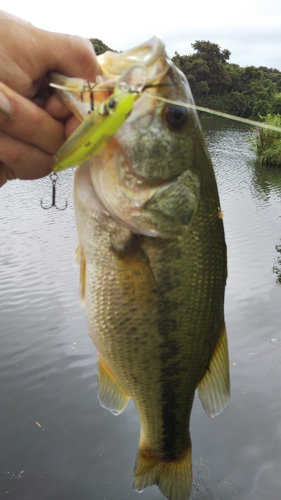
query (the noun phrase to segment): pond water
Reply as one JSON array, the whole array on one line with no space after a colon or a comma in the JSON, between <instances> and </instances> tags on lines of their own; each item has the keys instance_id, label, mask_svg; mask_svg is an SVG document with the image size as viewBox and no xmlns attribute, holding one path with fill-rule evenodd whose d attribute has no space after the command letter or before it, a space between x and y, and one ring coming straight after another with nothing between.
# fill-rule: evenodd
<instances>
[{"instance_id":1,"label":"pond water","mask_svg":"<svg viewBox=\"0 0 281 500\"><path fill-rule=\"evenodd\" d=\"M66 196L70 202L65 212L41 210L40 199L49 204L51 185L49 178L31 182L11 181L0 190L0 403L0 500L126 500L159 500L163 498L156 487L147 488L141 495L132 490L133 471L139 435L139 422L132 402L118 418L102 408L97 400L96 351L87 333L83 312L78 303L78 271L72 266L72 254L77 242L71 193L73 172L62 172L58 185L58 201L63 207ZM280 318L281 288L277 283L281 261L278 249L281 242L281 169L257 166L248 141L250 128L217 119L203 121L207 141L216 172L224 218L228 255L229 274L226 291L226 318L229 342L231 377L231 400L225 411L214 419L207 418L196 396L192 412L191 435L193 444L194 500L275 500L281 498L281 331Z\"/></svg>"}]
</instances>

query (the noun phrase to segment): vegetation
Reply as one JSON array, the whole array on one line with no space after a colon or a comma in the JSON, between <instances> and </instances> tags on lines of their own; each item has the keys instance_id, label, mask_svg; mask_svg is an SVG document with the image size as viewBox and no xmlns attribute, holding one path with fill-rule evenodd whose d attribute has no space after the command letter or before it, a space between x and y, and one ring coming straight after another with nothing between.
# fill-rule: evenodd
<instances>
[{"instance_id":1,"label":"vegetation","mask_svg":"<svg viewBox=\"0 0 281 500\"><path fill-rule=\"evenodd\" d=\"M91 38L90 40L92 43L94 47L96 54L99 55L107 51L114 51L114 50L110 48L99 39L97 38Z\"/></svg>"},{"instance_id":2,"label":"vegetation","mask_svg":"<svg viewBox=\"0 0 281 500\"><path fill-rule=\"evenodd\" d=\"M197 40L192 45L194 54L180 56L177 51L172 59L187 77L196 102L196 104L225 112L246 118L257 119L270 113L281 113L281 72L276 69L270 69L263 67L248 66L243 68L236 64L228 63L231 53L228 49L221 50L220 45L207 41Z\"/></svg>"},{"instance_id":3,"label":"vegetation","mask_svg":"<svg viewBox=\"0 0 281 500\"><path fill-rule=\"evenodd\" d=\"M279 70L260 66L259 68L252 66L242 67L228 62L231 54L227 49L222 50L217 44L207 41L197 40L192 45L194 54L181 56L176 52L173 60L185 74L189 82L197 105L203 106L245 118L260 120L266 117L264 121L269 124L281 127L281 74ZM281 134L276 132L263 128L258 130L252 144L259 162L263 164L281 165Z\"/></svg>"},{"instance_id":4,"label":"vegetation","mask_svg":"<svg viewBox=\"0 0 281 500\"><path fill-rule=\"evenodd\" d=\"M257 158L260 164L268 164L280 166L281 164L281 137L280 133L264 128L262 128L257 131L255 136L252 141L252 145L255 152L256 152ZM281 115L279 114L275 115L269 114L264 119L265 123L272 125L281 127Z\"/></svg>"}]
</instances>

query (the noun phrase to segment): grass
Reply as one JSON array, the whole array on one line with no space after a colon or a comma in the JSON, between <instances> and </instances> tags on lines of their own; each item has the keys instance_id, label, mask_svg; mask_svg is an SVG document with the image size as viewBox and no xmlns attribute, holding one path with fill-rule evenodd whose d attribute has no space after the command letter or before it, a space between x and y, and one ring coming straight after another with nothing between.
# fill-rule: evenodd
<instances>
[{"instance_id":1,"label":"grass","mask_svg":"<svg viewBox=\"0 0 281 500\"><path fill-rule=\"evenodd\" d=\"M252 148L255 152L258 160L260 164L267 164L279 166L281 165L281 133L276 132L266 128L261 128L256 132L255 136L251 139L252 144ZM281 127L281 115L279 114L273 115L269 114L265 117L264 121L266 124Z\"/></svg>"}]
</instances>

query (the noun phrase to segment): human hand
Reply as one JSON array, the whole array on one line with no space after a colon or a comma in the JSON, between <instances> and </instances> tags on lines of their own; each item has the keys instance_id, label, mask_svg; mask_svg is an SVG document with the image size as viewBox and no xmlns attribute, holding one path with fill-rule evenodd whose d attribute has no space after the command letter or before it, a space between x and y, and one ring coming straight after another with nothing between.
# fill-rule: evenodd
<instances>
[{"instance_id":1,"label":"human hand","mask_svg":"<svg viewBox=\"0 0 281 500\"><path fill-rule=\"evenodd\" d=\"M50 166L54 155L78 123L61 102L48 86L47 79L47 74L52 71L56 71L66 75L84 78L94 82L97 75L100 71L91 42L80 37L45 31L37 28L21 19L0 10L0 46L1 50L0 71L0 109L13 117L11 118L0 112L0 187L9 179L17 178L24 179L35 179L46 175L51 171Z\"/></svg>"}]
</instances>

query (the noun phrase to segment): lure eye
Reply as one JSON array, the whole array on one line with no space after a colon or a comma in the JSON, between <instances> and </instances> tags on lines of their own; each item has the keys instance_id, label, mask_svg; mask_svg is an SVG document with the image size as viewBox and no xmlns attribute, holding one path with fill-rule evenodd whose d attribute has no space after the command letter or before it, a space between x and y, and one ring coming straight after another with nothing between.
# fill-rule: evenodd
<instances>
[{"instance_id":1,"label":"lure eye","mask_svg":"<svg viewBox=\"0 0 281 500\"><path fill-rule=\"evenodd\" d=\"M108 106L110 109L114 109L116 106L116 101L113 99L109 101Z\"/></svg>"},{"instance_id":2,"label":"lure eye","mask_svg":"<svg viewBox=\"0 0 281 500\"><path fill-rule=\"evenodd\" d=\"M169 125L173 128L177 130L181 129L186 123L188 119L189 114L189 110L183 106L177 105L172 104L167 107L166 112L166 118Z\"/></svg>"}]
</instances>

